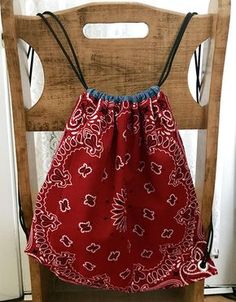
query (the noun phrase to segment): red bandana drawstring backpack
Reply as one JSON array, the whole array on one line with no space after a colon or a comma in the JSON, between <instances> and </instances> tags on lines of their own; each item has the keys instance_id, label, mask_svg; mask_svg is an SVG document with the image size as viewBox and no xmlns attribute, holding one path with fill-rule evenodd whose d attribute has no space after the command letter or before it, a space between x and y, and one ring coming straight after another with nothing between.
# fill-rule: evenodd
<instances>
[{"instance_id":1,"label":"red bandana drawstring backpack","mask_svg":"<svg viewBox=\"0 0 236 302\"><path fill-rule=\"evenodd\" d=\"M137 292L174 287L181 287L215 274L218 272L209 256L208 243L203 232L198 203L183 144L167 97L159 88L166 79L176 52L189 21L195 13L188 13L181 26L158 85L154 85L145 90L133 95L117 96L109 95L94 88L88 88L82 74L70 40L58 17L49 11L39 15L48 27L79 78L85 89L80 96L65 126L64 133L55 153L45 180L38 194L29 238L25 252L39 261L61 279L71 283L98 288L116 290L127 292ZM48 21L44 15L50 15L61 27L71 48L76 64L74 65Z\"/></svg>"}]
</instances>

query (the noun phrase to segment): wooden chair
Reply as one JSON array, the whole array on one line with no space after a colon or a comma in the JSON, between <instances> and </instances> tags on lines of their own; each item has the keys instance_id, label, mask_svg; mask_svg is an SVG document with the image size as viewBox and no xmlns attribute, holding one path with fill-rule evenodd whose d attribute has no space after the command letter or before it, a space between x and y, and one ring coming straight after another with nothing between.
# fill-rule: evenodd
<instances>
[{"instance_id":1,"label":"wooden chair","mask_svg":"<svg viewBox=\"0 0 236 302\"><path fill-rule=\"evenodd\" d=\"M58 12L74 43L85 78L90 86L105 91L110 94L132 94L149 87L157 82L175 36L176 32L173 28L178 28L183 18L183 14L159 9L154 7L138 3L121 3L111 2L109 3L93 3ZM62 130L74 104L76 97L82 92L83 87L74 74L56 43L39 17L14 15L12 0L1 0L1 7L3 30L3 37L6 51L11 92L20 198L27 227L30 228L32 216L32 205L36 194L30 185L30 177L26 135L27 131L43 131ZM196 186L198 197L201 204L201 211L205 232L209 229L213 196L217 153L217 142L222 78L229 23L230 9L230 0L210 0L209 14L194 16L187 29L177 54L169 77L162 88L169 97L173 112L180 129L199 129L199 135L197 155ZM71 286L60 282L60 290L55 284L54 276L30 258L30 265L33 301L38 302L67 301L71 302L78 301L82 302L97 301L168 301L203 302L203 282L198 282L184 288L173 290L168 290L137 294L126 294L95 290L78 286ZM24 107L18 54L17 47L18 39L22 39L32 46L38 54L43 66L45 81L44 90L37 104L28 110ZM127 22L141 22L146 22L149 27L149 35L143 39L88 39L83 34L82 28L86 23ZM210 46L204 50L204 58L205 66L201 99L202 106L194 101L189 90L187 78L190 60L194 51L198 45L210 37Z\"/></svg>"}]
</instances>

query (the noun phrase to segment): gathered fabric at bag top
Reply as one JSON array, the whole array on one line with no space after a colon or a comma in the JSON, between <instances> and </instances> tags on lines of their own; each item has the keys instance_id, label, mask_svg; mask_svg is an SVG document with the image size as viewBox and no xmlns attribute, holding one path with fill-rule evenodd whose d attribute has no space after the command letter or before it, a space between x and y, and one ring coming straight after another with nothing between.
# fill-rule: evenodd
<instances>
[{"instance_id":1,"label":"gathered fabric at bag top","mask_svg":"<svg viewBox=\"0 0 236 302\"><path fill-rule=\"evenodd\" d=\"M54 37L85 89L80 95L70 116L67 121L62 138L54 154L50 168L37 197L31 229L25 252L39 261L61 279L70 283L98 288L128 292L137 292L176 287L182 287L218 273L208 251L209 242L203 230L199 207L184 148L168 99L160 87L168 76L174 57L188 24L195 13L188 13L183 20L175 40L159 82L147 89L133 95L114 96L87 86L83 76L71 42L65 29L57 16L49 11L39 15ZM57 22L65 34L74 57L74 64L51 26L52 21Z\"/></svg>"}]
</instances>

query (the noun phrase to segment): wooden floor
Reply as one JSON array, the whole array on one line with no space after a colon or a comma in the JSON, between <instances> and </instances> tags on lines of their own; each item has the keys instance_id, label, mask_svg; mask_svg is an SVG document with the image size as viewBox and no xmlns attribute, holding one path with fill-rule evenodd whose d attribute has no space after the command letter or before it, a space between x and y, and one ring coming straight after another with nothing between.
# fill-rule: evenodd
<instances>
[{"instance_id":1,"label":"wooden floor","mask_svg":"<svg viewBox=\"0 0 236 302\"><path fill-rule=\"evenodd\" d=\"M229 301L233 302L233 300L224 298L225 297L219 296L208 296L205 298L205 302L231 302Z\"/></svg>"},{"instance_id":2,"label":"wooden floor","mask_svg":"<svg viewBox=\"0 0 236 302\"><path fill-rule=\"evenodd\" d=\"M229 301L233 302L233 300L224 298L224 297L216 295L212 296L206 296L205 301L206 302L231 302ZM23 302L23 300L21 301Z\"/></svg>"}]
</instances>

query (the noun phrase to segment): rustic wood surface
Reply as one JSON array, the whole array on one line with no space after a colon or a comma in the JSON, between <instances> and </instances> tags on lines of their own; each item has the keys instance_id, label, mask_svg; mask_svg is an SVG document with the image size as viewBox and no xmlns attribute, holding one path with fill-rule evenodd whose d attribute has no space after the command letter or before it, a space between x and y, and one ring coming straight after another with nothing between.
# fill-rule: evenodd
<instances>
[{"instance_id":1,"label":"rustic wood surface","mask_svg":"<svg viewBox=\"0 0 236 302\"><path fill-rule=\"evenodd\" d=\"M162 10L143 4L125 2L121 3L101 3L88 4L64 11L57 12L73 41L85 78L89 86L113 95L124 95L137 93L157 83L171 46L184 15L179 13ZM26 131L47 130L62 130L78 96L84 89L74 74L45 25L39 17L31 16L13 16L13 0L1 0L1 10L3 25L3 37L6 51L12 101L20 197L27 227L29 230L32 217L32 201L26 135ZM204 227L206 231L209 225L214 188L219 109L225 49L227 40L230 6L230 0L211 0L209 15L194 16L190 23L179 48L169 77L162 88L168 95L178 126L182 129L205 129L205 143L198 147L198 163L202 163L197 170L197 180L196 187L201 207ZM44 70L45 84L42 96L35 106L29 109L24 108L17 48L17 39L22 39L33 46L40 57ZM81 297L76 292L55 292L53 285L53 279L48 271L31 259L30 263L33 298L33 302L70 301L110 301L112 297L104 294L96 294L91 290L85 291ZM149 25L149 35L144 39L88 39L83 35L82 28L86 23L95 22L137 22L143 21ZM207 63L202 99L205 106L198 105L193 99L188 88L187 77L189 63L194 50L203 40L211 38L209 53L204 52ZM150 296L157 301L203 302L203 280L176 292L166 290L162 297L160 292L138 294L134 300L138 302L150 301ZM135 301L131 298L113 295L112 301ZM206 157L201 156L205 153Z\"/></svg>"},{"instance_id":2,"label":"rustic wood surface","mask_svg":"<svg viewBox=\"0 0 236 302\"><path fill-rule=\"evenodd\" d=\"M215 0L210 2L209 12L214 15L212 30L212 39L214 42L210 47L208 63L205 80L206 82L205 91L209 91L209 102L207 108L207 124L206 139L205 160L205 173L202 188L202 197L201 210L204 229L206 230L210 223L214 190L216 166L217 154L218 133L219 123L219 115L221 94L221 90L225 55L228 34L230 10L230 0L222 1L217 1ZM197 153L201 155L201 152Z\"/></svg>"},{"instance_id":3,"label":"rustic wood surface","mask_svg":"<svg viewBox=\"0 0 236 302\"><path fill-rule=\"evenodd\" d=\"M58 13L73 42L86 81L89 87L93 87L113 95L128 95L136 93L148 88L157 83L179 27L184 17L183 14L161 10L144 4L128 3L124 5L119 3L107 4L94 4L81 6L77 9L71 9ZM77 78L48 29L40 17L16 16L16 37L23 39L35 49L41 59L44 71L45 83L42 96L34 107L26 111L27 130L54 130L63 129L66 121L79 94L85 89ZM194 51L199 44L211 36L213 18L212 15L199 15L192 18L181 43L168 79L162 88L167 92L177 121L180 128L206 128L205 108L198 105L193 99L190 93L187 80L188 69L191 57ZM146 38L114 39L88 39L82 32L83 27L86 23L101 22L138 22L142 21L147 23L149 27L149 33ZM46 17L53 26L66 46L65 39L51 17Z\"/></svg>"}]
</instances>

